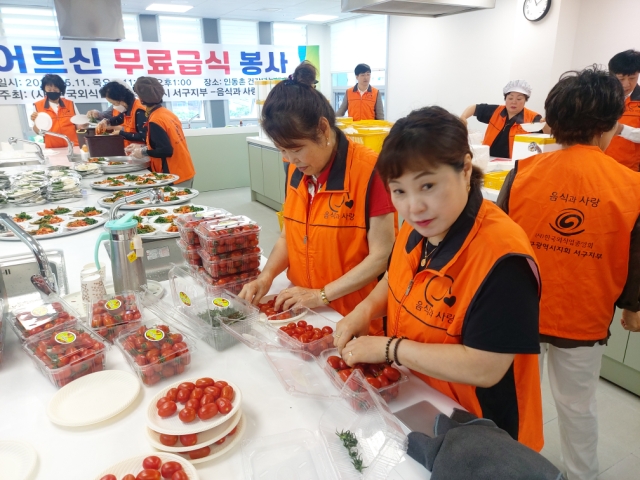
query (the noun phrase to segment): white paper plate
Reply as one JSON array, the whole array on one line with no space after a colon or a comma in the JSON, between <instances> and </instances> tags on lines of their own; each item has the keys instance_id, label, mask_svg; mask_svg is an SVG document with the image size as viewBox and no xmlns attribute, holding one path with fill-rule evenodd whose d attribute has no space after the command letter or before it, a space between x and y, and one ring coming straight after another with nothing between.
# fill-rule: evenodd
<instances>
[{"instance_id":1,"label":"white paper plate","mask_svg":"<svg viewBox=\"0 0 640 480\"><path fill-rule=\"evenodd\" d=\"M76 218L65 221L63 225L66 230L73 231L83 231L89 229L95 228L100 225L106 223L107 219L101 216L96 216L92 217L86 217L87 218L93 218L98 223L94 224L80 227L71 227L67 225L72 222L85 217Z\"/></svg>"},{"instance_id":2,"label":"white paper plate","mask_svg":"<svg viewBox=\"0 0 640 480\"><path fill-rule=\"evenodd\" d=\"M178 446L167 446L162 444L159 439L160 434L147 427L147 438L150 444L155 448L165 452L176 453L195 450L210 445L224 437L238 425L242 416L242 412L240 408L228 421L218 426L206 431L198 433L198 443L190 447Z\"/></svg>"},{"instance_id":3,"label":"white paper plate","mask_svg":"<svg viewBox=\"0 0 640 480\"><path fill-rule=\"evenodd\" d=\"M6 440L0 440L0 476L2 479L21 480L29 480L33 478L36 471L38 458L36 450L28 443L20 441Z\"/></svg>"},{"instance_id":4,"label":"white paper plate","mask_svg":"<svg viewBox=\"0 0 640 480\"><path fill-rule=\"evenodd\" d=\"M243 415L238 423L236 431L232 437L226 440L223 444L219 445L214 444L210 445L211 451L207 457L191 460L188 455L183 455L179 454L183 459L193 464L204 463L219 457L231 450L241 441L246 429L246 421L244 415Z\"/></svg>"},{"instance_id":5,"label":"white paper plate","mask_svg":"<svg viewBox=\"0 0 640 480\"><path fill-rule=\"evenodd\" d=\"M241 392L237 386L230 381L212 376L216 380L223 380L233 387L235 393L232 410L226 415L219 414L208 420L203 421L196 417L195 421L188 424L182 422L179 418L178 413L184 406L178 403L178 411L172 417L166 418L158 417L156 404L159 399L166 395L167 391L171 388L176 388L183 382L195 382L199 377L188 379L184 379L166 387L152 398L147 409L147 426L156 432L161 433L175 435L180 435L204 432L224 423L236 413L240 409L242 398Z\"/></svg>"},{"instance_id":6,"label":"white paper plate","mask_svg":"<svg viewBox=\"0 0 640 480\"><path fill-rule=\"evenodd\" d=\"M190 480L200 480L196 468L183 458L175 454L160 452L153 452L143 455L139 455L120 462L106 469L93 478L99 480L104 476L108 474L113 474L119 479L128 474L136 475L143 470L142 465L143 460L149 456L157 456L162 460L163 464L170 461L175 461L181 464L185 472Z\"/></svg>"},{"instance_id":7,"label":"white paper plate","mask_svg":"<svg viewBox=\"0 0 640 480\"><path fill-rule=\"evenodd\" d=\"M90 123L89 117L87 115L83 114L79 114L72 116L70 120L73 124L78 125L82 125Z\"/></svg>"},{"instance_id":8,"label":"white paper plate","mask_svg":"<svg viewBox=\"0 0 640 480\"><path fill-rule=\"evenodd\" d=\"M53 122L50 116L45 112L39 112L35 119L34 123L38 129L43 130L48 130L53 126Z\"/></svg>"},{"instance_id":9,"label":"white paper plate","mask_svg":"<svg viewBox=\"0 0 640 480\"><path fill-rule=\"evenodd\" d=\"M520 124L520 127L527 132L532 133L541 131L546 124L546 122L538 122L536 123L528 123Z\"/></svg>"},{"instance_id":10,"label":"white paper plate","mask_svg":"<svg viewBox=\"0 0 640 480\"><path fill-rule=\"evenodd\" d=\"M83 217L75 217L73 216L75 212L82 212L84 208L71 208L72 211L65 215L70 219L85 218ZM108 213L108 209L95 207L97 211L98 210L102 212L98 215L95 215L89 218L94 218L103 217Z\"/></svg>"},{"instance_id":11,"label":"white paper plate","mask_svg":"<svg viewBox=\"0 0 640 480\"><path fill-rule=\"evenodd\" d=\"M167 202L162 202L158 204L151 205L149 199L144 199L144 204L132 204L126 203L120 208L123 210L138 210L141 208L157 207L162 208L173 205L178 205L189 201L198 196L199 192L195 189L191 189L193 193L191 195L181 196L178 200ZM108 195L104 197L101 197L98 202L98 205L105 208L111 208L115 202L111 203L103 201L113 195Z\"/></svg>"},{"instance_id":12,"label":"white paper plate","mask_svg":"<svg viewBox=\"0 0 640 480\"><path fill-rule=\"evenodd\" d=\"M64 426L76 427L96 424L112 417L124 410L133 403L140 391L140 383L137 376L130 372L118 370L104 370L80 378L70 383L59 390L49 403L47 410L48 417L53 423Z\"/></svg>"}]
</instances>

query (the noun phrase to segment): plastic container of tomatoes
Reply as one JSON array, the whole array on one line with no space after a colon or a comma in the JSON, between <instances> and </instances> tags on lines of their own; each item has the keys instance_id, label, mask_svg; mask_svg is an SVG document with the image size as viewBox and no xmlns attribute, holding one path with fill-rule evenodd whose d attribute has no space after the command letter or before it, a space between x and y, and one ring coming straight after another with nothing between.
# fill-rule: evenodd
<instances>
[{"instance_id":1,"label":"plastic container of tomatoes","mask_svg":"<svg viewBox=\"0 0 640 480\"><path fill-rule=\"evenodd\" d=\"M65 324L71 324L82 318L70 305L55 294L51 294L45 299L40 298L23 304L15 308L9 315L9 320L14 331L22 343L32 336L37 335L55 327Z\"/></svg>"},{"instance_id":2,"label":"plastic container of tomatoes","mask_svg":"<svg viewBox=\"0 0 640 480\"><path fill-rule=\"evenodd\" d=\"M408 377L400 370L394 367L383 364L374 365L372 364L362 364L353 369L344 364L340 366L332 366L327 360L331 357L339 357L338 350L334 348L323 351L317 358L317 362L321 366L337 388L342 389L348 378L354 370L360 370L365 377L372 377L376 380L369 381L371 385L387 403L398 397L400 386L408 381ZM385 373L385 368L391 369Z\"/></svg>"},{"instance_id":3,"label":"plastic container of tomatoes","mask_svg":"<svg viewBox=\"0 0 640 480\"><path fill-rule=\"evenodd\" d=\"M302 307L295 307L289 310L267 317L266 323L277 332L281 344L287 348L297 350L301 350L316 356L320 355L323 351L334 347L334 342L333 333L335 329L336 323L321 315L309 309ZM288 323L283 324L282 320L290 319Z\"/></svg>"},{"instance_id":4,"label":"plastic container of tomatoes","mask_svg":"<svg viewBox=\"0 0 640 480\"><path fill-rule=\"evenodd\" d=\"M163 323L157 323L149 325L142 325L135 330L124 333L117 338L115 344L124 354L131 367L138 375L144 385L151 386L164 379L171 378L182 373L187 370L191 362L191 352L195 349L192 341L180 331Z\"/></svg>"},{"instance_id":5,"label":"plastic container of tomatoes","mask_svg":"<svg viewBox=\"0 0 640 480\"><path fill-rule=\"evenodd\" d=\"M258 246L242 250L235 250L231 252L215 255L211 255L208 251L200 249L199 253L204 270L213 278L218 278L228 275L237 274L258 269L261 261L262 249Z\"/></svg>"},{"instance_id":6,"label":"plastic container of tomatoes","mask_svg":"<svg viewBox=\"0 0 640 480\"><path fill-rule=\"evenodd\" d=\"M186 263L190 265L201 266L202 262L199 252L199 244L189 244L185 243L182 239L178 239L177 244L181 251L184 259Z\"/></svg>"},{"instance_id":7,"label":"plastic container of tomatoes","mask_svg":"<svg viewBox=\"0 0 640 480\"><path fill-rule=\"evenodd\" d=\"M223 209L218 208L210 210L180 215L174 221L178 229L181 240L187 245L200 245L199 238L195 232L195 228L201 223L208 221L219 220L219 219L232 216L230 213Z\"/></svg>"},{"instance_id":8,"label":"plastic container of tomatoes","mask_svg":"<svg viewBox=\"0 0 640 480\"><path fill-rule=\"evenodd\" d=\"M79 321L58 325L26 340L23 347L40 371L57 387L62 387L74 380L88 374L104 370L106 352L108 347L101 338L86 327Z\"/></svg>"},{"instance_id":9,"label":"plastic container of tomatoes","mask_svg":"<svg viewBox=\"0 0 640 480\"><path fill-rule=\"evenodd\" d=\"M244 285L255 280L261 272L260 268L251 271L238 274L228 275L217 278L211 277L201 266L198 270L199 279L207 285L214 287L223 288L235 294L239 294Z\"/></svg>"},{"instance_id":10,"label":"plastic container of tomatoes","mask_svg":"<svg viewBox=\"0 0 640 480\"><path fill-rule=\"evenodd\" d=\"M392 471L401 461L407 449L408 442L398 421L381 398L366 382L359 372L352 376L350 382L330 404L321 416L317 430L297 429L271 436L247 439L243 444L242 455L245 478L250 479L277 478L279 472L286 471L291 478L350 479L380 480L388 478ZM353 459L337 433L351 432L357 442L356 455L362 462L362 473L355 470Z\"/></svg>"},{"instance_id":11,"label":"plastic container of tomatoes","mask_svg":"<svg viewBox=\"0 0 640 480\"><path fill-rule=\"evenodd\" d=\"M112 344L118 336L126 331L137 328L142 324L143 318L142 310L139 305L135 292L131 291L126 291L118 295L107 295L91 303L87 318L87 322L93 331Z\"/></svg>"},{"instance_id":12,"label":"plastic container of tomatoes","mask_svg":"<svg viewBox=\"0 0 640 480\"><path fill-rule=\"evenodd\" d=\"M259 242L259 236L261 229L255 222L245 216L233 216L201 223L195 228L195 232L199 237L201 249L212 255L216 255L233 251L245 249L258 246Z\"/></svg>"}]
</instances>

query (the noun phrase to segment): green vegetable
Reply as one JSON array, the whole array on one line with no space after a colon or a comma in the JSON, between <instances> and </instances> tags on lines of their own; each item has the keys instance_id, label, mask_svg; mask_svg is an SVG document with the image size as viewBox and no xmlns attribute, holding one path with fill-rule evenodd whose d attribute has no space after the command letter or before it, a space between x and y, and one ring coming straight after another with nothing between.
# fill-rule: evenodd
<instances>
[{"instance_id":1,"label":"green vegetable","mask_svg":"<svg viewBox=\"0 0 640 480\"><path fill-rule=\"evenodd\" d=\"M186 188L183 190L188 194L192 194L192 191L190 189Z\"/></svg>"},{"instance_id":2,"label":"green vegetable","mask_svg":"<svg viewBox=\"0 0 640 480\"><path fill-rule=\"evenodd\" d=\"M28 220L32 219L31 215L30 217L26 212L21 212L14 217L21 220Z\"/></svg>"},{"instance_id":3,"label":"green vegetable","mask_svg":"<svg viewBox=\"0 0 640 480\"><path fill-rule=\"evenodd\" d=\"M58 208L54 209L54 213L57 215L60 215L68 213L71 211L69 208L63 207L56 207Z\"/></svg>"},{"instance_id":4,"label":"green vegetable","mask_svg":"<svg viewBox=\"0 0 640 480\"><path fill-rule=\"evenodd\" d=\"M179 200L179 197L175 195L171 195L173 196L170 196L168 201L175 201Z\"/></svg>"},{"instance_id":5,"label":"green vegetable","mask_svg":"<svg viewBox=\"0 0 640 480\"><path fill-rule=\"evenodd\" d=\"M357 471L361 473L366 468L368 468L363 465L363 461L357 451L357 446L358 442L354 434L348 430L340 432L336 431L336 434L340 439L347 450L352 461L353 466Z\"/></svg>"},{"instance_id":6,"label":"green vegetable","mask_svg":"<svg viewBox=\"0 0 640 480\"><path fill-rule=\"evenodd\" d=\"M132 219L136 220L139 224L143 222L143 221L142 217L138 216L132 216Z\"/></svg>"},{"instance_id":7,"label":"green vegetable","mask_svg":"<svg viewBox=\"0 0 640 480\"><path fill-rule=\"evenodd\" d=\"M199 314L199 317L214 328L219 328L224 320L224 324L230 325L246 318L245 314L231 307L221 309L209 310Z\"/></svg>"},{"instance_id":8,"label":"green vegetable","mask_svg":"<svg viewBox=\"0 0 640 480\"><path fill-rule=\"evenodd\" d=\"M143 225L139 223L138 224L137 229L137 233L140 234L144 234L154 232L155 230L152 226L148 225Z\"/></svg>"},{"instance_id":9,"label":"green vegetable","mask_svg":"<svg viewBox=\"0 0 640 480\"><path fill-rule=\"evenodd\" d=\"M154 220L154 223L161 223L163 224L168 223L172 223L172 220L167 219L166 217L160 216Z\"/></svg>"},{"instance_id":10,"label":"green vegetable","mask_svg":"<svg viewBox=\"0 0 640 480\"><path fill-rule=\"evenodd\" d=\"M170 186L165 186L163 189L164 192L171 192L176 191Z\"/></svg>"},{"instance_id":11,"label":"green vegetable","mask_svg":"<svg viewBox=\"0 0 640 480\"><path fill-rule=\"evenodd\" d=\"M126 174L125 177L126 180L131 181L136 181L140 179L141 178L137 175Z\"/></svg>"}]
</instances>

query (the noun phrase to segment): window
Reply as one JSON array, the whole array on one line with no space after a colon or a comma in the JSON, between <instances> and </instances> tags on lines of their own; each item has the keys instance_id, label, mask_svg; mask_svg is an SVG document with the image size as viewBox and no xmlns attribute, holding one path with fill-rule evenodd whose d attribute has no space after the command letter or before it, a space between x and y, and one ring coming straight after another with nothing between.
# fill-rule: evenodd
<instances>
[{"instance_id":1,"label":"window","mask_svg":"<svg viewBox=\"0 0 640 480\"><path fill-rule=\"evenodd\" d=\"M4 6L0 8L0 23L3 37L9 37L14 36L44 38L59 38L59 32L56 17L53 9L49 8L30 8L8 7Z\"/></svg>"},{"instance_id":2,"label":"window","mask_svg":"<svg viewBox=\"0 0 640 480\"><path fill-rule=\"evenodd\" d=\"M274 45L292 46L307 45L307 27L305 24L285 23L273 23L273 41Z\"/></svg>"},{"instance_id":3,"label":"window","mask_svg":"<svg viewBox=\"0 0 640 480\"><path fill-rule=\"evenodd\" d=\"M331 72L351 72L350 80L354 78L353 71L356 65L360 63L367 63L373 70L386 70L387 32L387 17L379 15L369 15L346 21L330 24L331 38ZM376 83L372 77L372 84Z\"/></svg>"},{"instance_id":4,"label":"window","mask_svg":"<svg viewBox=\"0 0 640 480\"><path fill-rule=\"evenodd\" d=\"M201 19L192 17L164 16L158 16L159 38L160 42L175 43L192 43L199 44L203 43L202 24Z\"/></svg>"},{"instance_id":5,"label":"window","mask_svg":"<svg viewBox=\"0 0 640 480\"><path fill-rule=\"evenodd\" d=\"M258 23L254 21L230 20L220 19L220 39L222 44L243 45L255 45L259 44L258 33Z\"/></svg>"},{"instance_id":6,"label":"window","mask_svg":"<svg viewBox=\"0 0 640 480\"><path fill-rule=\"evenodd\" d=\"M125 35L125 40L130 41L139 41L140 39L138 17L136 14L123 14L123 19Z\"/></svg>"},{"instance_id":7,"label":"window","mask_svg":"<svg viewBox=\"0 0 640 480\"><path fill-rule=\"evenodd\" d=\"M170 110L179 118L181 122L186 123L191 119L191 122L202 122L206 121L204 105L204 101L172 101L170 105Z\"/></svg>"},{"instance_id":8,"label":"window","mask_svg":"<svg viewBox=\"0 0 640 480\"><path fill-rule=\"evenodd\" d=\"M257 118L257 113L255 110L255 100L248 98L243 98L237 99L231 98L228 100L229 116L230 119L234 119Z\"/></svg>"}]
</instances>

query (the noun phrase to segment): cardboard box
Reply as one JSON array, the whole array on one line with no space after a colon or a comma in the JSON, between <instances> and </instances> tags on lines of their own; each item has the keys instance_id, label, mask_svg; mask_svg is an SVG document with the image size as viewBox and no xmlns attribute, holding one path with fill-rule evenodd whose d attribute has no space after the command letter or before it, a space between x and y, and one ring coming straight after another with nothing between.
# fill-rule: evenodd
<instances>
[{"instance_id":1,"label":"cardboard box","mask_svg":"<svg viewBox=\"0 0 640 480\"><path fill-rule=\"evenodd\" d=\"M519 160L541 153L545 153L562 149L560 144L556 143L555 138L548 134L525 134L521 135L515 135L512 154L513 160Z\"/></svg>"}]
</instances>

